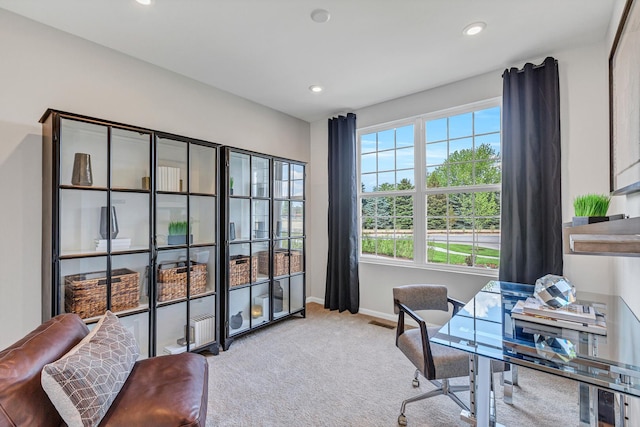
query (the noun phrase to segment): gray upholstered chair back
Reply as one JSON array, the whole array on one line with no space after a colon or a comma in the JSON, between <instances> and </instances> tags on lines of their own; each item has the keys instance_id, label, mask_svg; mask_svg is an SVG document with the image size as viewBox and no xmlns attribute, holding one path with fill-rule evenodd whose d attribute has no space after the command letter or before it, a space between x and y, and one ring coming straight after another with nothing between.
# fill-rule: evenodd
<instances>
[{"instance_id":1,"label":"gray upholstered chair back","mask_svg":"<svg viewBox=\"0 0 640 427\"><path fill-rule=\"evenodd\" d=\"M405 285L393 288L393 294L394 300L406 305L410 310L435 310L448 311L449 307L448 308L447 290L446 286L438 285L413 284L411 285ZM397 315L399 312L397 305L394 304L394 311Z\"/></svg>"}]
</instances>

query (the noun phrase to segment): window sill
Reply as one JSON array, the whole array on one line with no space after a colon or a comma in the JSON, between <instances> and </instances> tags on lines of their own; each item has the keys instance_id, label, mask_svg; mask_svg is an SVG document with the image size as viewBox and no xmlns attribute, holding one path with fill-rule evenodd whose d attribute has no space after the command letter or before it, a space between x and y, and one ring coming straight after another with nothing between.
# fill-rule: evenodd
<instances>
[{"instance_id":1,"label":"window sill","mask_svg":"<svg viewBox=\"0 0 640 427\"><path fill-rule=\"evenodd\" d=\"M478 267L467 267L451 265L441 265L437 264L417 263L413 261L404 261L389 259L384 259L362 256L358 259L360 264L373 265L381 265L395 267L419 269L463 274L486 277L494 279L498 279L498 270L489 269Z\"/></svg>"}]
</instances>

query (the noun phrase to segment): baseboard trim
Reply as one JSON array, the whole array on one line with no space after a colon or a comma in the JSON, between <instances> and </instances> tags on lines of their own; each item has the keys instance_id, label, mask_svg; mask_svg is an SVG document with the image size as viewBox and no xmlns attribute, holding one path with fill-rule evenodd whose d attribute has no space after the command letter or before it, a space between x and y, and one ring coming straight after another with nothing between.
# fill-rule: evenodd
<instances>
[{"instance_id":1,"label":"baseboard trim","mask_svg":"<svg viewBox=\"0 0 640 427\"><path fill-rule=\"evenodd\" d=\"M377 311L364 308L360 308L358 313L365 315L391 321L396 323L398 319L397 315ZM309 303L316 303L324 306L324 299L317 297L307 297L306 302ZM405 323L416 325L411 319L407 318Z\"/></svg>"},{"instance_id":2,"label":"baseboard trim","mask_svg":"<svg viewBox=\"0 0 640 427\"><path fill-rule=\"evenodd\" d=\"M360 308L358 313L362 314L382 319L389 320L395 322L397 322L398 318L397 315L394 315L377 311L361 308Z\"/></svg>"},{"instance_id":3,"label":"baseboard trim","mask_svg":"<svg viewBox=\"0 0 640 427\"><path fill-rule=\"evenodd\" d=\"M306 302L307 303L316 303L321 305L324 306L324 300L323 298L313 297L307 297Z\"/></svg>"}]
</instances>

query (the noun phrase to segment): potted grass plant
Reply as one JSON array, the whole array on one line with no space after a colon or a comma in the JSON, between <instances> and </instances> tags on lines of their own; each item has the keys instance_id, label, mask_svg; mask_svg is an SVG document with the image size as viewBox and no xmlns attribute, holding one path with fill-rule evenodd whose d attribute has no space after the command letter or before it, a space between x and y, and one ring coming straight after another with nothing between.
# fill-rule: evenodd
<instances>
[{"instance_id":1,"label":"potted grass plant","mask_svg":"<svg viewBox=\"0 0 640 427\"><path fill-rule=\"evenodd\" d=\"M585 195L579 196L574 199L574 210L573 225L575 226L607 221L614 218L607 217L607 213L610 202L610 196L602 194L587 194Z\"/></svg>"},{"instance_id":2,"label":"potted grass plant","mask_svg":"<svg viewBox=\"0 0 640 427\"><path fill-rule=\"evenodd\" d=\"M168 245L175 245L186 244L186 238L188 231L188 221L173 221L169 223L168 230ZM190 234L190 241L192 241L192 237Z\"/></svg>"}]
</instances>

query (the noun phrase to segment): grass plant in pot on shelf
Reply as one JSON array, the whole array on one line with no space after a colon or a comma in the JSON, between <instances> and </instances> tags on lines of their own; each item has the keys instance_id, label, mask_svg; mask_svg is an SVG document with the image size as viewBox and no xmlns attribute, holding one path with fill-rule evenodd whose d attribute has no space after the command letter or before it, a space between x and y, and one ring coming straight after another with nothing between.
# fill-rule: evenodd
<instances>
[{"instance_id":1,"label":"grass plant in pot on shelf","mask_svg":"<svg viewBox=\"0 0 640 427\"><path fill-rule=\"evenodd\" d=\"M169 223L168 230L168 245L177 245L186 244L186 238L188 230L188 221L173 221ZM190 241L192 241L192 237L190 235Z\"/></svg>"},{"instance_id":2,"label":"grass plant in pot on shelf","mask_svg":"<svg viewBox=\"0 0 640 427\"><path fill-rule=\"evenodd\" d=\"M575 226L607 221L610 219L607 215L610 202L610 196L601 194L588 194L579 196L574 199L574 210L573 225Z\"/></svg>"}]
</instances>

